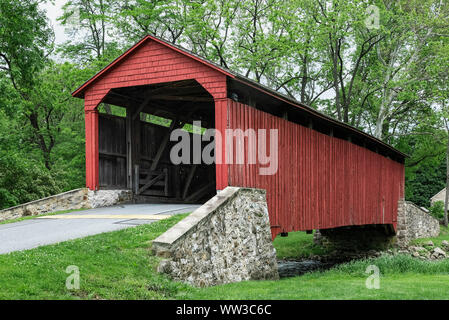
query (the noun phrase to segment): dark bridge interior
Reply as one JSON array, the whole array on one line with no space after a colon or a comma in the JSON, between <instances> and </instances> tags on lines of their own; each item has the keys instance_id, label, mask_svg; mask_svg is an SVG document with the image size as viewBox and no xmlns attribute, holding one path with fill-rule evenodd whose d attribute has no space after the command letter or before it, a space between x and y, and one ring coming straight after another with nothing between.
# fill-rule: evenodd
<instances>
[{"instance_id":1,"label":"dark bridge interior","mask_svg":"<svg viewBox=\"0 0 449 320\"><path fill-rule=\"evenodd\" d=\"M200 203L216 194L215 171L215 164L193 164L193 135L200 135L205 129L214 128L215 123L214 104L213 99L205 89L194 80L178 82L112 89L105 98L101 110L106 110L110 112L101 112L99 120L99 170L100 188L105 189L113 189L124 188L132 190L137 201L146 202L167 202ZM190 159L189 163L174 164L170 158L170 149L180 141L169 141L172 130L181 129L189 133L190 141ZM192 126L193 121L201 121L201 128ZM203 141L203 147L211 141ZM115 108L110 106L119 106L125 109Z\"/></svg>"}]
</instances>

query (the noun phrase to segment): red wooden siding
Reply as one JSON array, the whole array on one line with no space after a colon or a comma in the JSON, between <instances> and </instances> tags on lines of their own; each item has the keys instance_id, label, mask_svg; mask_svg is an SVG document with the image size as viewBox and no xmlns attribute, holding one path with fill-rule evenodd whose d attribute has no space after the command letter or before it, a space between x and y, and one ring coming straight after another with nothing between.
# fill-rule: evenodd
<instances>
[{"instance_id":1,"label":"red wooden siding","mask_svg":"<svg viewBox=\"0 0 449 320\"><path fill-rule=\"evenodd\" d=\"M85 94L85 105L87 109L95 109L110 89L170 82L192 79L197 80L215 99L226 98L226 75L213 69L208 66L172 49L166 45L161 44L155 41L148 39L128 55L126 59L113 66L109 71L95 81L94 85L87 87Z\"/></svg>"},{"instance_id":2,"label":"red wooden siding","mask_svg":"<svg viewBox=\"0 0 449 320\"><path fill-rule=\"evenodd\" d=\"M225 128L248 130L246 129L277 129L279 136L279 161L277 174L268 176L260 175L258 170L266 165L216 164L217 190L224 189L227 185L262 188L266 189L273 237L281 232L333 228L343 226L377 224L392 224L396 226L398 200L404 197L404 165L346 140L335 138L231 100L227 98L227 77L236 78L232 74L156 38L146 37L77 90L72 95L85 99L86 127L86 185L91 189L97 189L99 185L99 138L97 106L113 88L147 85L194 79L206 89L215 100L215 128L222 133L223 143L221 151L224 156L226 149ZM359 137L387 148L391 148L365 134L341 125ZM248 81L236 79L247 85L281 100L288 104L295 104L255 86ZM334 120L321 117L323 121L339 126ZM298 104L297 108L308 109Z\"/></svg>"},{"instance_id":3,"label":"red wooden siding","mask_svg":"<svg viewBox=\"0 0 449 320\"><path fill-rule=\"evenodd\" d=\"M225 121L222 117L226 114L226 98L227 92L226 79L227 75L181 52L175 48L147 37L130 50L125 59L118 61L110 66L108 72L103 73L87 86L86 85L77 90L73 95L78 95L84 92L86 116L86 181L87 187L94 190L99 187L98 170L99 157L98 152L98 116L95 111L110 89L170 82L193 79L199 83L211 94L215 101L216 129L224 130ZM225 164L216 165L217 175L217 189L222 189L227 186L227 168Z\"/></svg>"},{"instance_id":4,"label":"red wooden siding","mask_svg":"<svg viewBox=\"0 0 449 320\"><path fill-rule=\"evenodd\" d=\"M258 170L261 164L249 165L229 164L229 185L261 188L267 190L267 198L273 237L283 231L322 229L342 226L376 224L396 224L398 200L404 196L404 165L364 148L344 140L332 137L261 111L243 104L228 100L228 128L245 130L251 128L256 129L279 129L279 162L277 174L270 176L259 175ZM248 146L245 142L245 159Z\"/></svg>"}]
</instances>

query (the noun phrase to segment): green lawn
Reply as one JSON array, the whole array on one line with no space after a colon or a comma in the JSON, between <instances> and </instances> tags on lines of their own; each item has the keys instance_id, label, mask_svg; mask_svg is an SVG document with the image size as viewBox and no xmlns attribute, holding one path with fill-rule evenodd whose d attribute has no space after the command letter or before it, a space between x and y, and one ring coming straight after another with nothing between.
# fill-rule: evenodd
<instances>
[{"instance_id":1,"label":"green lawn","mask_svg":"<svg viewBox=\"0 0 449 320\"><path fill-rule=\"evenodd\" d=\"M207 288L195 288L172 281L154 271L160 259L152 255L149 242L187 215L180 215L151 224L93 236L38 248L26 251L0 255L0 299L447 299L449 295L449 260L434 262L426 262L406 256L384 257L345 264L328 271L310 273L303 276L275 281L250 281ZM275 245L281 257L307 256L310 252L303 247L309 245L312 251L318 249L310 244L312 235L301 233L292 233L286 238L276 239ZM368 276L365 272L367 265L377 265L381 271L380 289L367 289L364 284ZM67 275L64 270L71 265L79 266L80 273L80 290L72 291L65 288Z\"/></svg>"},{"instance_id":2,"label":"green lawn","mask_svg":"<svg viewBox=\"0 0 449 320\"><path fill-rule=\"evenodd\" d=\"M41 247L21 252L0 255L0 299L74 299L78 298L89 299L163 299L172 298L184 285L172 282L165 277L155 272L159 259L152 255L149 242L154 239L186 215L180 215L156 223L102 234ZM79 266L80 275L80 290L70 291L65 286L67 275L64 270L71 265Z\"/></svg>"},{"instance_id":3,"label":"green lawn","mask_svg":"<svg viewBox=\"0 0 449 320\"><path fill-rule=\"evenodd\" d=\"M398 299L448 299L449 293L449 275L438 275L396 274L383 277L380 282L380 289L367 289L365 285L365 277L359 277L330 273L325 274L319 273L308 274L301 277L282 279L278 281L250 282L237 283L191 291L183 297L187 299L266 299L275 300L280 299L284 300L295 299L343 300L356 299L381 299L385 300Z\"/></svg>"},{"instance_id":4,"label":"green lawn","mask_svg":"<svg viewBox=\"0 0 449 320\"><path fill-rule=\"evenodd\" d=\"M329 271L309 273L300 277L286 278L276 281L250 281L207 288L190 290L184 297L188 299L449 299L449 261L429 262L422 261L405 255L397 256L386 256L374 259L361 260L341 265ZM368 276L365 272L369 265L375 265L379 267L381 275L379 289L368 289L365 284Z\"/></svg>"},{"instance_id":5,"label":"green lawn","mask_svg":"<svg viewBox=\"0 0 449 320\"><path fill-rule=\"evenodd\" d=\"M287 237L283 237L279 236L275 238L273 244L276 249L277 255L279 259L300 258L307 258L311 255L321 255L327 252L325 249L313 243L313 234L306 234L306 232L290 232Z\"/></svg>"}]
</instances>

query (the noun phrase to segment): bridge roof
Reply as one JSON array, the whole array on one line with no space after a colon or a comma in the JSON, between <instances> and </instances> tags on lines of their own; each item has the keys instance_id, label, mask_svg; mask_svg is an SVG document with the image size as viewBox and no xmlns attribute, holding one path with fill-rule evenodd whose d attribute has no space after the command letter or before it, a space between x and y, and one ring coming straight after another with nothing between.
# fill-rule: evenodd
<instances>
[{"instance_id":1,"label":"bridge roof","mask_svg":"<svg viewBox=\"0 0 449 320\"><path fill-rule=\"evenodd\" d=\"M282 101L295 108L299 108L307 113L323 120L338 127L344 128L356 136L363 137L388 150L403 159L409 156L379 139L360 130L348 124L327 115L313 108L290 97L251 79L202 57L178 45L173 44L153 35L147 35L91 78L73 92L72 96L79 98L84 98L84 93L90 86L94 86L96 81L112 69L122 61L126 59L131 53L148 41L154 41L172 49L197 61L217 71L238 82L242 83L270 96Z\"/></svg>"}]
</instances>

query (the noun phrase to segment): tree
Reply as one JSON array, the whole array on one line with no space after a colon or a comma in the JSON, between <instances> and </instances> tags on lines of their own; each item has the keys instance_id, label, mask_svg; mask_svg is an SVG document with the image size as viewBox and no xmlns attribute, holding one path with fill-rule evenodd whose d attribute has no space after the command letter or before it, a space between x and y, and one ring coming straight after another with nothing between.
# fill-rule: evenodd
<instances>
[{"instance_id":1,"label":"tree","mask_svg":"<svg viewBox=\"0 0 449 320\"><path fill-rule=\"evenodd\" d=\"M129 41L136 41L146 35L151 34L165 39L176 44L188 25L187 16L189 7L193 7L197 8L204 0L199 1L179 0L157 0L153 1L137 0L123 0L125 1L116 2L114 8L114 16L113 21L114 25L122 36Z\"/></svg>"},{"instance_id":2,"label":"tree","mask_svg":"<svg viewBox=\"0 0 449 320\"><path fill-rule=\"evenodd\" d=\"M399 116L403 117L419 101L423 98L421 92L430 93L422 88L435 78L429 76L429 69L435 61L427 49L430 42L437 37L440 37L439 33L449 27L448 13L449 8L448 4L440 0L429 0L427 1L395 1L387 2L385 13L386 17L385 22L388 27L388 36L384 42L380 43L377 49L377 59L380 63L378 72L375 76L381 75L378 85L379 93L378 107L376 113L374 136L382 139L388 132L389 124Z\"/></svg>"},{"instance_id":3,"label":"tree","mask_svg":"<svg viewBox=\"0 0 449 320\"><path fill-rule=\"evenodd\" d=\"M17 91L24 99L28 99L28 92L34 82L34 76L43 66L48 55L53 49L54 34L49 26L45 13L40 10L38 6L42 1L38 0L26 0L22 1L8 0L4 0L0 2L0 76L7 76Z\"/></svg>"},{"instance_id":4,"label":"tree","mask_svg":"<svg viewBox=\"0 0 449 320\"><path fill-rule=\"evenodd\" d=\"M88 62L97 59L101 59L104 55L110 42L106 39L108 35L112 35L112 31L107 31L113 26L109 22L109 18L112 13L112 5L115 1L107 0L70 0L63 5L63 15L58 18L62 25L69 26L69 34L71 39L66 42L60 49L63 54L76 60L84 62Z\"/></svg>"},{"instance_id":5,"label":"tree","mask_svg":"<svg viewBox=\"0 0 449 320\"><path fill-rule=\"evenodd\" d=\"M38 80L30 93L30 97L27 103L23 109L23 113L31 125L29 129L25 129L28 134L29 142L35 145L41 150L46 169L51 169L53 163L52 158L52 152L63 129L63 125L67 125L63 120L72 111L71 108L82 106L80 101L74 101L71 95L71 90L84 80L82 78L86 72L77 71L74 66L68 63L59 65L54 63L50 63L37 76Z\"/></svg>"}]
</instances>

